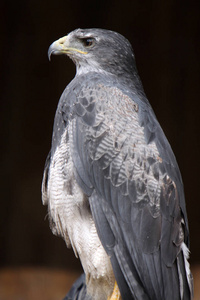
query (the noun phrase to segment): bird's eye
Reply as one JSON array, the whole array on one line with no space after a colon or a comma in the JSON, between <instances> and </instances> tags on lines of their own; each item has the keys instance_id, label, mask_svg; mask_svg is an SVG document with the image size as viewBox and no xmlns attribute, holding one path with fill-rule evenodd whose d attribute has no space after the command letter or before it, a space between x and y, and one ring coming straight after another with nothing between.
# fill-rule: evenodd
<instances>
[{"instance_id":1,"label":"bird's eye","mask_svg":"<svg viewBox=\"0 0 200 300\"><path fill-rule=\"evenodd\" d=\"M84 46L88 48L94 46L95 41L94 38L84 38L82 39L81 39Z\"/></svg>"}]
</instances>

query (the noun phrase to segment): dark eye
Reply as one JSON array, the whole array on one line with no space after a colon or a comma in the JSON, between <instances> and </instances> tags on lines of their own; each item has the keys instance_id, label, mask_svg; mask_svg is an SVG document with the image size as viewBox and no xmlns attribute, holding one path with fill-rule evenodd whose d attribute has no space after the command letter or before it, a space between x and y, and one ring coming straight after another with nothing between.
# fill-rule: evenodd
<instances>
[{"instance_id":1,"label":"dark eye","mask_svg":"<svg viewBox=\"0 0 200 300\"><path fill-rule=\"evenodd\" d=\"M94 45L95 41L95 39L93 38L85 38L81 39L84 46L90 48L88 47L92 47Z\"/></svg>"}]
</instances>

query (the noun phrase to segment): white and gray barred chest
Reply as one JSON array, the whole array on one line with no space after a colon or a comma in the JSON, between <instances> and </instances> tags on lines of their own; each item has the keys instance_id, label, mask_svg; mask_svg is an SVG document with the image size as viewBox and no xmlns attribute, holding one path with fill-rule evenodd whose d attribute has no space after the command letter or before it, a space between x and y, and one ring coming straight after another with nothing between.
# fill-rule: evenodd
<instances>
[{"instance_id":1,"label":"white and gray barred chest","mask_svg":"<svg viewBox=\"0 0 200 300\"><path fill-rule=\"evenodd\" d=\"M101 171L114 187L123 189L123 194L128 196L135 205L148 206L151 215L155 218L160 215L160 198L163 179L168 186L173 184L160 167L162 161L155 143L145 143L144 128L140 126L138 114L139 106L117 88L113 88L99 84L94 88L82 88L71 103L62 102L58 108L54 128L56 133L53 137L53 150L49 171L47 189L48 206L50 218L52 222L52 229L54 233L62 236L68 246L72 246L76 255L80 257L86 276L91 294L95 294L93 281L103 279L106 298L112 290L114 283L114 277L110 260L105 251L98 236L90 208L88 196L83 191L77 181L75 169L76 153L83 152L89 163L97 162ZM86 165L85 175L88 176L88 170ZM65 109L69 110L66 117ZM76 147L82 147L77 151ZM62 124L59 131L59 124Z\"/></svg>"},{"instance_id":2,"label":"white and gray barred chest","mask_svg":"<svg viewBox=\"0 0 200 300\"><path fill-rule=\"evenodd\" d=\"M65 190L72 188L71 182L76 180L68 177L73 175L73 163L70 154L70 146L73 153L73 136L70 137L69 124L75 124L77 116L81 120L82 126L82 133L85 137L85 146L87 147L88 155L92 161L100 161L103 169L109 169L109 174L107 175L110 179L113 185L119 186L126 182L132 182L136 185L137 193L134 200L136 203L148 201L150 206L153 208L152 214L159 214L160 202L159 204L160 192L160 187L164 176L159 168L161 161L157 148L154 142L147 145L144 135L144 128L139 125L138 114L138 105L118 89L99 84L94 88L85 87L76 94L76 98L70 104L66 102L57 110L58 117L62 117L63 111L68 108L67 133L64 131L59 148L64 150L59 152L60 160L60 168L67 168L62 170L65 174ZM67 122L62 119L60 123ZM54 158L58 155L56 150ZM64 132L66 135L64 144ZM69 161L68 165L65 161Z\"/></svg>"},{"instance_id":3,"label":"white and gray barred chest","mask_svg":"<svg viewBox=\"0 0 200 300\"><path fill-rule=\"evenodd\" d=\"M105 251L99 239L89 205L88 199L77 183L74 174L74 166L71 153L73 140L72 133L72 127L75 120L71 120L68 125L67 130L63 132L60 143L52 157L49 172L49 176L47 194L48 192L48 207L53 233L63 237L68 247L72 246L76 256L80 258L83 267L86 274L87 288L89 293L93 295L94 299L99 300L106 299L113 289L114 283L114 277L110 260ZM99 285L96 283L100 281ZM100 299L98 295L101 295Z\"/></svg>"}]
</instances>

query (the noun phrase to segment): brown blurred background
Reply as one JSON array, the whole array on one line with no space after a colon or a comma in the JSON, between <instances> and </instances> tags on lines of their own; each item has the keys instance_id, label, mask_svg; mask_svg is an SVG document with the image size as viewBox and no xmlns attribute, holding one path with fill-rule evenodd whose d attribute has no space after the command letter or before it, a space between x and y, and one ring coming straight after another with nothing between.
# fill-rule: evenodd
<instances>
[{"instance_id":1,"label":"brown blurred background","mask_svg":"<svg viewBox=\"0 0 200 300\"><path fill-rule=\"evenodd\" d=\"M42 206L40 189L45 159L50 147L54 115L59 98L63 90L75 74L75 68L72 62L64 56L54 57L50 64L47 57L48 46L55 40L76 28L99 27L118 31L129 39L133 46L140 75L148 98L174 150L184 181L191 238L191 263L197 275L197 267L200 262L200 240L199 236L200 222L200 200L198 192L200 159L199 147L200 111L199 94L200 66L199 57L200 1L145 1L137 0L87 1L55 0L43 1L33 0L9 1L3 0L0 7L0 58L1 70L0 74L1 94L0 102L1 138L1 169L0 268L0 299L32 299L25 295L14 298L2 295L2 285L7 286L3 280L11 272L7 284L19 278L17 270L26 270L36 278L41 273L37 268L42 267L45 274L56 274L57 270L62 273L71 272L80 272L80 265L72 250L67 250L64 242L59 238L53 236L49 228L47 213L47 208ZM26 271L22 271L22 277L28 278ZM22 279L21 286L29 286ZM47 290L52 286L47 282ZM44 282L38 279L38 284ZM34 299L39 299L38 294Z\"/></svg>"}]
</instances>

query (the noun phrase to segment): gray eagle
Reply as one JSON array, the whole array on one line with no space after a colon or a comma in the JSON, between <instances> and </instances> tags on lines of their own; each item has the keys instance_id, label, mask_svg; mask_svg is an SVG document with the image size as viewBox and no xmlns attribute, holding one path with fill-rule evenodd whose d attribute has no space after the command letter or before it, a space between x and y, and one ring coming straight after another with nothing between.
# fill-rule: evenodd
<instances>
[{"instance_id":1,"label":"gray eagle","mask_svg":"<svg viewBox=\"0 0 200 300\"><path fill-rule=\"evenodd\" d=\"M52 54L65 54L71 58L76 66L76 76L65 89L59 101L55 117L51 149L46 161L42 189L43 204L47 205L51 228L54 234L62 236L68 247L72 247L76 256L80 258L85 275L73 287L66 299L112 300L116 299L155 300L192 300L193 289L192 278L188 261L189 254L188 245L189 233L182 179L175 157L169 144L145 95L137 70L133 50L128 40L116 32L100 29L78 29L54 42L48 50L49 59Z\"/></svg>"}]
</instances>

